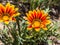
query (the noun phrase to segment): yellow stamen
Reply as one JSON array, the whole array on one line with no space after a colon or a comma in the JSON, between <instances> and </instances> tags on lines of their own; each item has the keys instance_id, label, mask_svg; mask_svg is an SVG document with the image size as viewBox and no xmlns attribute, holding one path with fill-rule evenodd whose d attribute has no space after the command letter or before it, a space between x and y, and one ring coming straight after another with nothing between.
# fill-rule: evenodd
<instances>
[{"instance_id":1,"label":"yellow stamen","mask_svg":"<svg viewBox=\"0 0 60 45\"><path fill-rule=\"evenodd\" d=\"M38 21L34 21L32 25L32 27L40 27L40 22Z\"/></svg>"},{"instance_id":2,"label":"yellow stamen","mask_svg":"<svg viewBox=\"0 0 60 45\"><path fill-rule=\"evenodd\" d=\"M7 16L3 16L3 20L6 21L4 20L9 20L9 17Z\"/></svg>"}]
</instances>

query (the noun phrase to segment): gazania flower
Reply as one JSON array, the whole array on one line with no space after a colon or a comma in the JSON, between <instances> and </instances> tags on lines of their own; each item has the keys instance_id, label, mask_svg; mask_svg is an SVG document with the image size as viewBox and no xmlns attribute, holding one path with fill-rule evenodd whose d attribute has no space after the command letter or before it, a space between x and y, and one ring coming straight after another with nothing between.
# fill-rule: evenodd
<instances>
[{"instance_id":1,"label":"gazania flower","mask_svg":"<svg viewBox=\"0 0 60 45\"><path fill-rule=\"evenodd\" d=\"M14 17L19 15L21 13L18 12L18 8L15 8L15 6L9 3L7 3L6 6L5 6L1 4L0 5L0 22L5 22L3 23L9 24L9 21L15 21L16 19Z\"/></svg>"},{"instance_id":2,"label":"gazania flower","mask_svg":"<svg viewBox=\"0 0 60 45\"><path fill-rule=\"evenodd\" d=\"M47 25L51 23L51 21L49 19L48 13L47 13L43 10L36 10L38 11L34 10L32 11L28 11L30 12L25 14L28 16L24 18L27 20L28 27L26 28L31 29L33 28L37 31L41 30L39 29L47 30Z\"/></svg>"}]
</instances>

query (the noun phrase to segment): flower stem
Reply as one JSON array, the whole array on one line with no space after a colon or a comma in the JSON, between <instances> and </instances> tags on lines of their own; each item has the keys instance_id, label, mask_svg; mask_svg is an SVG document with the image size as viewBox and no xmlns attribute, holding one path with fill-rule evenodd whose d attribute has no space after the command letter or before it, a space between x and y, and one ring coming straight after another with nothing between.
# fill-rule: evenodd
<instances>
[{"instance_id":1,"label":"flower stem","mask_svg":"<svg viewBox=\"0 0 60 45\"><path fill-rule=\"evenodd\" d=\"M20 30L19 19L17 17L16 20L18 26L19 36L20 34Z\"/></svg>"}]
</instances>

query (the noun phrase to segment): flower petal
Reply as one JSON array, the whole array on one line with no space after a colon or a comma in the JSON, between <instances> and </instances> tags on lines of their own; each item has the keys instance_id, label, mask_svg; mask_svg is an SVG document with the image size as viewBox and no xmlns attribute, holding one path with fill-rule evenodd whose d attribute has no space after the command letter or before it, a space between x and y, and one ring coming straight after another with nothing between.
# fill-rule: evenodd
<instances>
[{"instance_id":1,"label":"flower petal","mask_svg":"<svg viewBox=\"0 0 60 45\"><path fill-rule=\"evenodd\" d=\"M40 30L40 28L35 28L35 31L39 32Z\"/></svg>"},{"instance_id":2,"label":"flower petal","mask_svg":"<svg viewBox=\"0 0 60 45\"><path fill-rule=\"evenodd\" d=\"M9 21L4 21L5 24L9 24Z\"/></svg>"},{"instance_id":3,"label":"flower petal","mask_svg":"<svg viewBox=\"0 0 60 45\"><path fill-rule=\"evenodd\" d=\"M32 28L32 26L30 24L27 28L27 30L31 30Z\"/></svg>"}]
</instances>

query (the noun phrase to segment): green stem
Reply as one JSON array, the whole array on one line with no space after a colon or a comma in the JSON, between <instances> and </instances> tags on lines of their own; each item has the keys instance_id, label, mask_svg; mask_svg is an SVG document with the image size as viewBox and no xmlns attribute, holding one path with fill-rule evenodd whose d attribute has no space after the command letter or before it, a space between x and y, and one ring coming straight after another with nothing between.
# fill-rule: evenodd
<instances>
[{"instance_id":1,"label":"green stem","mask_svg":"<svg viewBox=\"0 0 60 45\"><path fill-rule=\"evenodd\" d=\"M20 36L20 30L19 19L17 17L16 19L18 27L19 34Z\"/></svg>"}]
</instances>

